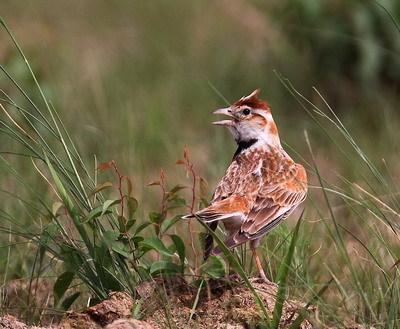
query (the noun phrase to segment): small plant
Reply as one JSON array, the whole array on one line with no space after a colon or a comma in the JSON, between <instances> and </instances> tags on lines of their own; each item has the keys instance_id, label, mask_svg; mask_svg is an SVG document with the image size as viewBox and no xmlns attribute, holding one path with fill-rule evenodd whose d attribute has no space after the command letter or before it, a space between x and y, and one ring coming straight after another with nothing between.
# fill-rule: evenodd
<instances>
[{"instance_id":1,"label":"small plant","mask_svg":"<svg viewBox=\"0 0 400 329\"><path fill-rule=\"evenodd\" d=\"M38 246L41 255L40 262L44 262L43 256L61 265L62 272L54 283L55 307L64 310L68 309L81 293L71 288L75 279L79 279L78 284L83 283L97 299L105 299L110 291L123 290L135 295L138 282L159 275L175 274L184 275L187 268L195 275L199 266L197 251L194 247L194 235L189 223L192 250L196 254L194 269L189 267L185 252L185 244L178 235L169 233L170 228L179 220L181 215L175 214L170 216L172 210L185 208L186 202L178 193L186 187L179 185L166 189L165 174L161 171L159 180L148 184L152 186L159 186L162 192L160 211L150 212L148 220L139 220L136 216L138 202L133 195L132 180L121 173L115 161L110 161L98 164L95 158L95 171L90 174L60 117L43 92L23 52L3 21L1 22L9 34L25 63L40 94L49 118L29 97L5 69L0 67L14 86L20 91L35 110L37 117L20 107L4 92L3 100L9 107L13 107L26 119L24 124L18 123L9 109L0 104L2 110L9 122L1 121L3 132L7 133L19 143L25 151L24 156L31 158L34 167L52 190L57 199L50 208L39 198L40 205L44 207L46 221L39 232L32 233L21 230L11 230L7 227L2 228L3 232L19 236L32 242ZM202 188L205 181L197 176L185 149L184 160L178 161L192 177L190 212L195 208L197 180ZM99 182L100 173L111 171L115 178L116 184L110 181ZM146 257L151 251L156 252L156 262ZM144 230L152 226L154 234L146 235ZM51 133L51 139L42 133L43 129ZM210 273L216 273L212 266L208 266ZM11 224L17 224L10 217Z\"/></svg>"},{"instance_id":2,"label":"small plant","mask_svg":"<svg viewBox=\"0 0 400 329\"><path fill-rule=\"evenodd\" d=\"M197 250L194 246L194 235L190 223L189 228L192 249L195 254L194 268L189 267L185 251L185 245L180 236L169 232L171 228L180 218L180 214L171 214L173 210L186 208L186 201L178 193L186 187L179 185L166 189L165 174L161 171L159 180L148 185L161 187L162 195L160 210L151 212L147 220L137 218L138 202L133 195L133 184L129 177L122 174L115 161L110 161L98 164L95 157L95 171L90 173L60 117L44 94L29 63L14 37L3 21L0 22L9 34L33 79L44 106L44 111L36 104L6 70L2 65L0 68L9 80L25 98L34 110L35 115L17 105L10 96L3 91L1 109L8 120L1 120L2 132L7 134L22 147L22 155L31 159L34 167L53 192L57 200L49 207L38 194L37 201L45 218L39 231L34 233L19 229L10 229L7 225L1 228L3 232L26 239L35 244L39 251L39 263L43 264L46 260L58 265L55 272L61 272L54 284L54 304L58 309L67 310L81 294L82 289L76 289L83 283L95 299L105 299L110 291L124 290L135 296L137 284L143 280L148 280L157 275L184 275L187 269L195 276L199 267ZM176 163L182 165L192 178L190 212L195 208L197 182L202 189L205 181L197 176L185 149L183 159ZM113 173L115 184L111 181L99 181L100 174L108 171ZM212 264L202 268L202 273L217 273L214 267L222 265L217 261L214 266ZM25 118L23 123L18 122L9 108L16 109L18 116ZM19 227L16 219L8 217L11 226ZM152 228L154 234L146 234L145 228ZM25 203L36 210L36 203ZM151 252L155 252L154 256L146 257ZM43 131L50 133L49 137ZM9 170L14 171L10 165Z\"/></svg>"}]
</instances>

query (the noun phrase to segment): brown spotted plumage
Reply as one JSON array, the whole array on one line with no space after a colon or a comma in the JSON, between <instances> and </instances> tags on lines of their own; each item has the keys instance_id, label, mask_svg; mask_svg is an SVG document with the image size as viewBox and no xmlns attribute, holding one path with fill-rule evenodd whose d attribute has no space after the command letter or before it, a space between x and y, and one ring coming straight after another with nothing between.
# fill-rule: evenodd
<instances>
[{"instance_id":1,"label":"brown spotted plumage","mask_svg":"<svg viewBox=\"0 0 400 329\"><path fill-rule=\"evenodd\" d=\"M281 222L305 199L307 192L307 175L303 166L294 162L281 146L277 129L272 117L269 105L257 97L260 91L256 90L247 97L243 97L228 108L218 110L213 113L228 115L230 119L213 123L228 127L238 144L238 148L228 169L216 188L210 205L194 214L187 215L183 218L196 217L209 224L214 231L218 222L222 222L228 235L225 243L230 249L249 241L261 276L265 281L266 278L259 259L255 251L259 239ZM212 241L209 236L205 252L207 258L209 253L216 254L220 252L219 248L211 249Z\"/></svg>"}]
</instances>

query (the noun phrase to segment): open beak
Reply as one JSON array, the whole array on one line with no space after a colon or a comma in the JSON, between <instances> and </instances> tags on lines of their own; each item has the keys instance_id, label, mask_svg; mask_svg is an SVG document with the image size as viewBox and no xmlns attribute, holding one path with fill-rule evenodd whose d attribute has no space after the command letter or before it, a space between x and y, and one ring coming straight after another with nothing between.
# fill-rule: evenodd
<instances>
[{"instance_id":1,"label":"open beak","mask_svg":"<svg viewBox=\"0 0 400 329\"><path fill-rule=\"evenodd\" d=\"M225 108L217 109L217 110L212 113L214 114L220 114L228 116L232 118L233 118L232 111L230 107ZM215 125L228 126L233 126L234 124L233 120L222 120L221 121L211 122Z\"/></svg>"}]
</instances>

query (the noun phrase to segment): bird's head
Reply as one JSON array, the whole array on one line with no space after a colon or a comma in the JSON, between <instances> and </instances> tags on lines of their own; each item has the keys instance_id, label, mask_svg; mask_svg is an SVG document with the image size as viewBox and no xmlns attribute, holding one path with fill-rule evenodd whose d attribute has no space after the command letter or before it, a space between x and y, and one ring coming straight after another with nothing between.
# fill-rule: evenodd
<instances>
[{"instance_id":1,"label":"bird's head","mask_svg":"<svg viewBox=\"0 0 400 329\"><path fill-rule=\"evenodd\" d=\"M280 141L276 125L272 117L271 110L268 104L264 101L258 98L259 90L257 89L247 96L243 97L237 101L231 106L214 111L214 114L222 114L230 117L231 119L214 122L212 123L214 124L228 127L235 139L237 143L253 141L259 141L274 146L280 146Z\"/></svg>"}]
</instances>

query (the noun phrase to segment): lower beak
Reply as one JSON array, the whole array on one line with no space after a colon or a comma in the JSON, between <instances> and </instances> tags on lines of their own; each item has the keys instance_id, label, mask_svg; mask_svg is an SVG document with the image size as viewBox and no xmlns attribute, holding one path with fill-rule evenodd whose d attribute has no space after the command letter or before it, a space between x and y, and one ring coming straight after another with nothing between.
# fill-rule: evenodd
<instances>
[{"instance_id":1,"label":"lower beak","mask_svg":"<svg viewBox=\"0 0 400 329\"><path fill-rule=\"evenodd\" d=\"M217 109L217 110L212 113L214 114L220 114L225 115L231 117L233 117L232 112L230 107L225 108ZM235 123L231 120L220 120L222 121L211 122L215 125L228 126L233 126L234 124Z\"/></svg>"},{"instance_id":2,"label":"lower beak","mask_svg":"<svg viewBox=\"0 0 400 329\"><path fill-rule=\"evenodd\" d=\"M220 121L216 121L211 123L215 125L228 126L233 126L234 124L235 123L231 120L222 120Z\"/></svg>"}]
</instances>

